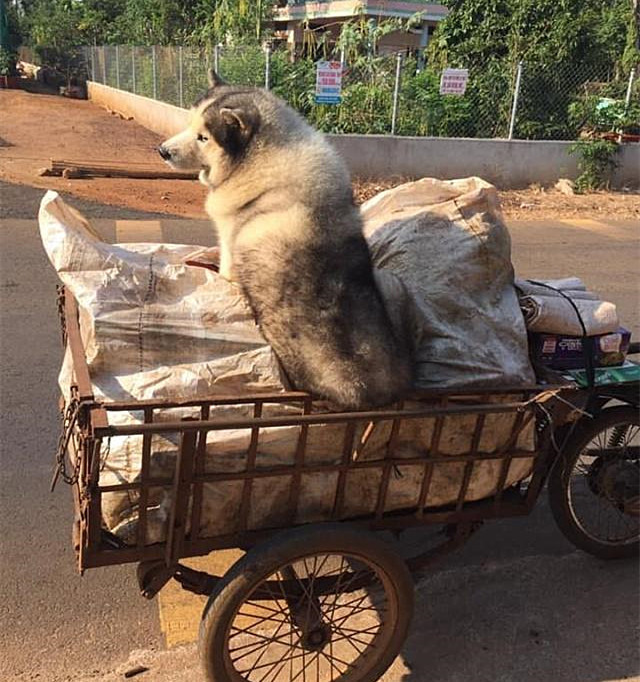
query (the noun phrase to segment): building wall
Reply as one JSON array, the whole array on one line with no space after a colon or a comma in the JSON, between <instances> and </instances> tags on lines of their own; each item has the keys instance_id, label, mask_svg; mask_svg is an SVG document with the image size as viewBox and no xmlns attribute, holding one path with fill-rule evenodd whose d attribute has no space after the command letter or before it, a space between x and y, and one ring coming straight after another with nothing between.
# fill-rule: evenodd
<instances>
[{"instance_id":1,"label":"building wall","mask_svg":"<svg viewBox=\"0 0 640 682\"><path fill-rule=\"evenodd\" d=\"M399 1L387 0L334 0L327 2L303 2L277 9L275 13L275 21L332 18L346 18L354 16L361 11L365 14L381 17L395 17L408 18L418 12L424 12L424 19L435 21L442 19L449 12L442 4L425 2L421 0L403 0Z\"/></svg>"},{"instance_id":2,"label":"building wall","mask_svg":"<svg viewBox=\"0 0 640 682\"><path fill-rule=\"evenodd\" d=\"M332 39L336 39L340 31L340 23L347 21L362 12L367 19L406 18L414 16L418 12L422 13L423 25L435 26L449 12L442 4L430 3L419 0L390 1L386 0L370 0L361 2L357 0L336 0L328 2L306 2L289 5L276 10L273 23L276 31L286 30L288 34L287 41L290 47L300 45L302 38L301 31L294 31L294 27L300 27L303 21L308 20L312 28L318 28L327 25L327 29L331 34ZM420 35L398 31L384 37L379 44L383 52L391 48L417 50L420 46Z\"/></svg>"}]
</instances>

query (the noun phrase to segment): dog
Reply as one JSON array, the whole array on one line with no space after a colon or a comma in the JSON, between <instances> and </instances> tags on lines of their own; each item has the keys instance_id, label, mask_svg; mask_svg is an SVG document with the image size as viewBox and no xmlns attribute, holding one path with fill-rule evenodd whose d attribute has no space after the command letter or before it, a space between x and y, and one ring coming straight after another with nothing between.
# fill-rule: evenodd
<instances>
[{"instance_id":1,"label":"dog","mask_svg":"<svg viewBox=\"0 0 640 682\"><path fill-rule=\"evenodd\" d=\"M220 274L241 286L263 334L276 353L292 385L345 409L387 405L401 398L410 388L412 375L411 344L402 329L393 326L376 283L359 211L354 203L349 174L343 161L322 135L278 97L263 89L228 85L213 71L209 73L209 90L191 107L189 128L162 143L158 150L163 159L175 169L200 171L199 180L209 188L205 207L216 229L220 251Z\"/></svg>"}]
</instances>

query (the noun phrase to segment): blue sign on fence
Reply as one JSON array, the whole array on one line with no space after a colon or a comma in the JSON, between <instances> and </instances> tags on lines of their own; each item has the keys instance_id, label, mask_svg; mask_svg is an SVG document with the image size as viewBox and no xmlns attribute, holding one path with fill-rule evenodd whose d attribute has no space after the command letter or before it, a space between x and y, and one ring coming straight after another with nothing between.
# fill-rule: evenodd
<instances>
[{"instance_id":1,"label":"blue sign on fence","mask_svg":"<svg viewBox=\"0 0 640 682\"><path fill-rule=\"evenodd\" d=\"M341 98L342 63L336 61L321 61L317 63L316 80L316 89L315 102L321 104L340 104Z\"/></svg>"}]
</instances>

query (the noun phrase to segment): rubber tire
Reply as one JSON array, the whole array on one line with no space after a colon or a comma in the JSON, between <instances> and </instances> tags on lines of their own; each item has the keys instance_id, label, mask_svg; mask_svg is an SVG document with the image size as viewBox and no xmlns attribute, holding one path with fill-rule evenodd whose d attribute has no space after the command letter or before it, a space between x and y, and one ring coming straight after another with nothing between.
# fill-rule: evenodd
<instances>
[{"instance_id":1,"label":"rubber tire","mask_svg":"<svg viewBox=\"0 0 640 682\"><path fill-rule=\"evenodd\" d=\"M568 486L570 475L578 458L586 446L598 433L617 424L627 423L633 425L640 425L640 412L631 406L616 406L603 410L596 418L585 420L573 433L551 471L548 482L549 501L554 520L563 534L574 546L601 559L617 559L637 557L640 549L640 539L629 543L617 545L600 542L584 532L575 519L571 509L568 492Z\"/></svg>"},{"instance_id":2,"label":"rubber tire","mask_svg":"<svg viewBox=\"0 0 640 682\"><path fill-rule=\"evenodd\" d=\"M236 682L228 674L224 660L225 638L229 623L247 596L260 581L299 556L316 553L339 552L363 556L380 567L391 579L398 602L398 620L390 642L380 660L360 682L374 682L380 678L399 654L407 635L413 613L414 599L414 583L406 564L388 545L369 531L356 530L340 523L332 523L301 527L280 533L269 541L255 547L233 565L214 589L204 610L199 632L199 649L206 680L210 682Z\"/></svg>"}]
</instances>

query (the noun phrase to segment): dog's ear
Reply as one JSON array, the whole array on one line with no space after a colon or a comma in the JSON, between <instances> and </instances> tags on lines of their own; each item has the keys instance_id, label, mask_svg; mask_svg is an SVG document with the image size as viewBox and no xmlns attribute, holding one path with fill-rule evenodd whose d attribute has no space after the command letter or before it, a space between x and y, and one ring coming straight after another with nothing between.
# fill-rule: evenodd
<instances>
[{"instance_id":1,"label":"dog's ear","mask_svg":"<svg viewBox=\"0 0 640 682\"><path fill-rule=\"evenodd\" d=\"M211 90L217 87L226 83L213 68L209 68L207 73L208 79L208 83Z\"/></svg>"},{"instance_id":2,"label":"dog's ear","mask_svg":"<svg viewBox=\"0 0 640 682\"><path fill-rule=\"evenodd\" d=\"M234 156L245 150L259 128L260 122L260 116L256 106L248 105L241 108L220 108L219 117L214 131L214 137L222 147L226 149L228 153Z\"/></svg>"}]
</instances>

